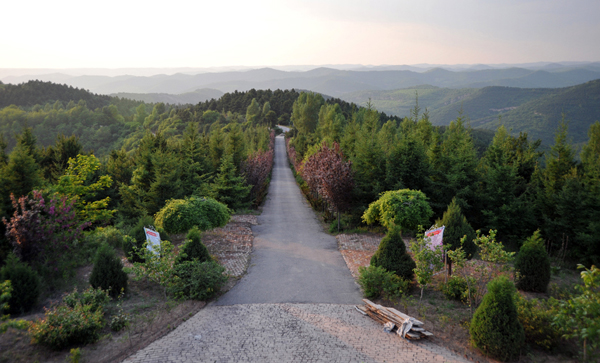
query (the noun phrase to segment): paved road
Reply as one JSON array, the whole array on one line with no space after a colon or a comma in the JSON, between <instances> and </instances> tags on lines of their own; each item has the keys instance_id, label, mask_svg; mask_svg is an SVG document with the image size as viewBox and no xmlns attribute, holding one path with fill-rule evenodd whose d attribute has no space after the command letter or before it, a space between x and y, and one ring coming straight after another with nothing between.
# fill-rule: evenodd
<instances>
[{"instance_id":1,"label":"paved road","mask_svg":"<svg viewBox=\"0 0 600 363\"><path fill-rule=\"evenodd\" d=\"M262 214L258 218L258 226L253 226L254 242L250 265L247 273L235 287L217 301L216 305L226 305L260 303L315 303L356 304L361 303L360 291L337 248L336 238L324 232L313 211L305 200L296 183L285 154L285 145L283 137L276 138L275 159L271 183Z\"/></svg>"},{"instance_id":2,"label":"paved road","mask_svg":"<svg viewBox=\"0 0 600 363\"><path fill-rule=\"evenodd\" d=\"M426 340L413 343L404 340L395 335L383 332L381 325L357 312L353 306L361 301L360 292L338 250L335 238L323 233L321 227L297 187L287 163L283 137L276 138L276 158L267 201L257 227L252 227L255 237L250 269L247 274L234 288L163 338L128 358L126 362L377 362L466 362L462 358Z\"/></svg>"}]
</instances>

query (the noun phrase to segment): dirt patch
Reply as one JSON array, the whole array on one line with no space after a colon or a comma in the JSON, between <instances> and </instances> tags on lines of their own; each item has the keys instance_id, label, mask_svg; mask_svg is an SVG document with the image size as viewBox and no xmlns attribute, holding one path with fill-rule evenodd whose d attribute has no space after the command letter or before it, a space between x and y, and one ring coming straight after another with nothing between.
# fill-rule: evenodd
<instances>
[{"instance_id":1,"label":"dirt patch","mask_svg":"<svg viewBox=\"0 0 600 363\"><path fill-rule=\"evenodd\" d=\"M195 314L205 306L207 302L195 301L173 302L165 297L162 288L144 281L136 281L129 279L129 293L119 307L115 301L108 304L106 317L107 325L101 333L102 338L99 342L80 348L84 362L119 362L167 334ZM235 215L225 227L211 230L204 233L202 239L211 254L224 266L231 277L221 292L225 292L234 286L247 269L253 242L251 226L257 224L256 215ZM57 352L32 343L27 332L11 328L5 333L0 335L0 362L65 362L70 354L68 349ZM90 286L88 280L93 266L89 265L78 269L76 276L65 291L71 291L76 286L80 292ZM37 310L27 315L15 318L30 320L43 318L44 308L60 301L64 292L57 292L44 300ZM110 331L109 325L111 318L120 311L128 315L131 323L128 327L119 332ZM185 235L170 236L176 246L183 242ZM124 264L130 265L123 256Z\"/></svg>"}]
</instances>

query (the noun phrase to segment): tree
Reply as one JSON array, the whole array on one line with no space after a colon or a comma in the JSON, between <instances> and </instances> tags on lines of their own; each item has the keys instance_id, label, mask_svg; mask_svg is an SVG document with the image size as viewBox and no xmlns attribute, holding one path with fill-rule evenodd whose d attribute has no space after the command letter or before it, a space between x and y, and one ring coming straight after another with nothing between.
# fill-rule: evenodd
<instances>
[{"instance_id":1,"label":"tree","mask_svg":"<svg viewBox=\"0 0 600 363\"><path fill-rule=\"evenodd\" d=\"M18 143L9 156L8 164L3 169L6 180L6 184L0 187L2 192L5 197L13 194L18 197L26 195L34 189L42 184L42 179L39 166L30 152L30 148L26 144Z\"/></svg>"},{"instance_id":2,"label":"tree","mask_svg":"<svg viewBox=\"0 0 600 363\"><path fill-rule=\"evenodd\" d=\"M551 269L550 260L546 250L539 230L536 230L532 236L525 241L518 254L515 261L516 284L517 288L526 291L545 292L550 281L551 275Z\"/></svg>"},{"instance_id":3,"label":"tree","mask_svg":"<svg viewBox=\"0 0 600 363\"><path fill-rule=\"evenodd\" d=\"M302 92L293 105L291 119L292 123L301 133L308 134L313 133L316 129L318 122L320 108L324 103L324 99L320 94L311 92Z\"/></svg>"},{"instance_id":4,"label":"tree","mask_svg":"<svg viewBox=\"0 0 600 363\"><path fill-rule=\"evenodd\" d=\"M409 281L414 277L414 270L416 267L415 263L411 257L406 251L406 247L401 235L399 228L392 228L382 240L375 254L371 257L370 264L372 266L381 267L390 272L392 272L400 277Z\"/></svg>"},{"instance_id":5,"label":"tree","mask_svg":"<svg viewBox=\"0 0 600 363\"><path fill-rule=\"evenodd\" d=\"M261 110L256 98L253 98L251 104L247 107L246 114L246 119L249 123L254 125L257 124L260 118L261 114Z\"/></svg>"},{"instance_id":6,"label":"tree","mask_svg":"<svg viewBox=\"0 0 600 363\"><path fill-rule=\"evenodd\" d=\"M418 191L406 189L385 192L378 200L370 204L367 210L363 215L362 220L368 224L372 224L378 222L389 230L397 227L401 230L417 230L419 226L426 225L433 213L431 209L424 193Z\"/></svg>"},{"instance_id":7,"label":"tree","mask_svg":"<svg viewBox=\"0 0 600 363\"><path fill-rule=\"evenodd\" d=\"M475 236L475 232L461 211L460 207L454 197L448 208L444 213L442 219L435 222L438 227L445 226L443 238L444 249L447 251L454 250L458 247L461 247L461 239L466 236L465 242L462 247L467 254L467 258L471 258L476 251L476 247L473 241ZM452 261L448 260L448 276L451 276L452 272Z\"/></svg>"},{"instance_id":8,"label":"tree","mask_svg":"<svg viewBox=\"0 0 600 363\"><path fill-rule=\"evenodd\" d=\"M233 162L233 156L229 154L224 156L221 164L220 171L214 183L211 188L211 196L220 202L224 203L230 208L234 210L246 207L248 205L247 198L251 188L251 186L246 185L244 178L236 175L236 168Z\"/></svg>"},{"instance_id":9,"label":"tree","mask_svg":"<svg viewBox=\"0 0 600 363\"><path fill-rule=\"evenodd\" d=\"M95 257L94 264L89 280L90 284L93 288L100 288L108 292L113 298L117 297L121 292L126 293L128 289L128 275L123 270L123 264L120 258L116 256L114 249L107 244L102 244L98 250Z\"/></svg>"},{"instance_id":10,"label":"tree","mask_svg":"<svg viewBox=\"0 0 600 363\"><path fill-rule=\"evenodd\" d=\"M504 361L513 359L519 356L525 341L525 333L519 321L516 307L514 301L515 288L512 282L505 276L501 276L489 282L487 286L488 293L485 296L482 303L478 308L474 315L470 325L470 335L472 340L475 345L487 354Z\"/></svg>"}]
</instances>

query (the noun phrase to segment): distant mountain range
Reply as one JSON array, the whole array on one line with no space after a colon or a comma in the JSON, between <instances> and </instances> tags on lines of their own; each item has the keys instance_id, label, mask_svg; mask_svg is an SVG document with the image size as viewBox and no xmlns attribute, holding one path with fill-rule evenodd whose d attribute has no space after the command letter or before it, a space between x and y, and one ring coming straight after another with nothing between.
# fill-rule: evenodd
<instances>
[{"instance_id":1,"label":"distant mountain range","mask_svg":"<svg viewBox=\"0 0 600 363\"><path fill-rule=\"evenodd\" d=\"M416 94L422 111L428 110L431 122L435 125L447 125L458 116L461 111L470 121L472 127L494 130L502 123L514 133L527 132L532 138L541 138L544 144L549 145L553 143L555 131L563 115L569 122L569 135L576 144L586 141L589 126L596 121L600 121L600 79L571 87L559 88L537 88L533 89L495 86L482 88L451 89L428 86L390 91L364 91L345 94L339 97L344 100L364 106L369 99L378 111L402 117L409 116L411 109L416 105Z\"/></svg>"},{"instance_id":2,"label":"distant mountain range","mask_svg":"<svg viewBox=\"0 0 600 363\"><path fill-rule=\"evenodd\" d=\"M426 85L448 88L480 88L490 86L499 86L529 88L554 88L571 86L600 78L600 63L560 64L534 64L527 68L496 68L485 65L478 65L462 68L455 67L451 70L439 67L426 70L424 65L410 66L379 66L375 67L357 66L349 70L322 67L305 71L286 71L269 68L193 74L179 73L170 75L162 74L146 76L120 75L116 76L96 75L69 75L62 73L37 75L5 76L2 82L15 84L27 81L33 77L40 80L62 83L101 94L130 93L158 93L179 94L191 92L204 88L210 88L223 92L244 91L252 89L304 89L337 97L350 92L370 90L391 90Z\"/></svg>"}]
</instances>

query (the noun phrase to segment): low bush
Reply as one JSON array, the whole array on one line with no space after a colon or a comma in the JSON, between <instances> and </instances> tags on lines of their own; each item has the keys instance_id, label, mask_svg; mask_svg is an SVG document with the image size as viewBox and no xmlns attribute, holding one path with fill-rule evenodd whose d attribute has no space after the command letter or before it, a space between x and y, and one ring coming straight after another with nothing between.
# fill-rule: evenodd
<instances>
[{"instance_id":1,"label":"low bush","mask_svg":"<svg viewBox=\"0 0 600 363\"><path fill-rule=\"evenodd\" d=\"M78 305L82 305L89 306L92 312L100 311L103 312L105 306L110 300L110 298L107 291L100 289L89 288L84 291L80 293L76 289L71 293L63 297L63 301L66 306L70 308L74 308Z\"/></svg>"},{"instance_id":2,"label":"low bush","mask_svg":"<svg viewBox=\"0 0 600 363\"><path fill-rule=\"evenodd\" d=\"M405 280L391 272L387 271L381 267L372 265L367 267L359 267L359 283L363 290L365 297L374 299L382 296L387 299L391 300L399 297L410 289L410 281Z\"/></svg>"},{"instance_id":3,"label":"low bush","mask_svg":"<svg viewBox=\"0 0 600 363\"><path fill-rule=\"evenodd\" d=\"M201 241L201 233L198 227L194 226L188 233L186 236L186 240L180 250L179 254L177 258L176 263L180 263L186 261L198 260L199 262L203 262L210 261L211 257L207 248Z\"/></svg>"},{"instance_id":4,"label":"low bush","mask_svg":"<svg viewBox=\"0 0 600 363\"><path fill-rule=\"evenodd\" d=\"M156 214L156 223L158 227L162 227L167 233L182 233L189 230L195 226L202 231L226 225L229 220L231 214L226 205L211 198L205 198L193 196L185 199L169 200L165 206Z\"/></svg>"},{"instance_id":5,"label":"low bush","mask_svg":"<svg viewBox=\"0 0 600 363\"><path fill-rule=\"evenodd\" d=\"M392 228L382 240L378 249L372 257L369 265L382 267L386 270L391 272L406 280L412 280L416 266L415 262L406 251L406 246L401 236L400 230L396 228Z\"/></svg>"},{"instance_id":6,"label":"low bush","mask_svg":"<svg viewBox=\"0 0 600 363\"><path fill-rule=\"evenodd\" d=\"M11 314L25 313L35 306L41 290L41 285L39 276L31 267L24 263L19 261L15 254L10 254L6 261L6 265L0 269L0 281L10 280L12 289L10 298L8 302L9 307L7 311Z\"/></svg>"},{"instance_id":7,"label":"low bush","mask_svg":"<svg viewBox=\"0 0 600 363\"><path fill-rule=\"evenodd\" d=\"M468 292L468 288L467 281L463 277L454 275L449 279L446 283L442 284L441 290L444 295L447 299L452 300L465 301L464 298Z\"/></svg>"},{"instance_id":8,"label":"low bush","mask_svg":"<svg viewBox=\"0 0 600 363\"><path fill-rule=\"evenodd\" d=\"M77 304L73 307L65 305L60 305L50 310L46 311L44 319L33 322L29 328L29 332L34 342L54 349L58 350L75 345L92 343L97 341L100 336L100 331L103 326L103 313L101 309L94 310L93 305L87 305Z\"/></svg>"},{"instance_id":9,"label":"low bush","mask_svg":"<svg viewBox=\"0 0 600 363\"><path fill-rule=\"evenodd\" d=\"M146 240L146 235L143 227L153 226L155 222L150 216L144 216L139 218L136 224L129 233L129 236L125 236L123 240L123 249L127 258L131 262L144 262L143 254L143 249L145 248ZM160 227L156 228L156 230L160 235L161 240L166 241L170 241L170 237L164 229Z\"/></svg>"},{"instance_id":10,"label":"low bush","mask_svg":"<svg viewBox=\"0 0 600 363\"><path fill-rule=\"evenodd\" d=\"M538 229L533 235L525 241L518 254L515 261L516 283L517 288L525 291L542 292L546 292L551 276L551 270L550 259L544 246L542 238Z\"/></svg>"},{"instance_id":11,"label":"low bush","mask_svg":"<svg viewBox=\"0 0 600 363\"><path fill-rule=\"evenodd\" d=\"M227 276L224 273L226 269L214 261L201 262L197 260L191 261L184 261L174 266L174 273L178 278L177 283L171 287L169 292L178 298L198 300L206 300L216 295L227 280Z\"/></svg>"},{"instance_id":12,"label":"low bush","mask_svg":"<svg viewBox=\"0 0 600 363\"><path fill-rule=\"evenodd\" d=\"M534 299L528 300L520 294L516 292L515 297L515 305L517 309L519 321L523 327L525 334L525 341L529 344L543 349L550 350L556 346L559 342L561 337L561 333L557 327L553 325L553 319L557 312L556 307L545 301Z\"/></svg>"},{"instance_id":13,"label":"low bush","mask_svg":"<svg viewBox=\"0 0 600 363\"><path fill-rule=\"evenodd\" d=\"M124 235L122 231L117 228L113 226L109 226L105 227L99 227L95 229L92 233L88 234L87 238L88 242L94 245L99 246L103 244L107 244L115 248L123 248L123 243Z\"/></svg>"},{"instance_id":14,"label":"low bush","mask_svg":"<svg viewBox=\"0 0 600 363\"><path fill-rule=\"evenodd\" d=\"M108 292L111 297L116 297L122 292L126 293L128 286L128 275L123 270L123 265L121 259L117 257L113 248L106 244L104 244L99 248L94 261L94 266L89 279L90 285L95 288L100 288Z\"/></svg>"},{"instance_id":15,"label":"low bush","mask_svg":"<svg viewBox=\"0 0 600 363\"><path fill-rule=\"evenodd\" d=\"M4 315L5 310L7 313L9 306L9 302L12 292L12 288L10 280L5 280L7 281L0 282L0 321L4 321L4 320L8 319L9 315Z\"/></svg>"},{"instance_id":16,"label":"low bush","mask_svg":"<svg viewBox=\"0 0 600 363\"><path fill-rule=\"evenodd\" d=\"M495 358L505 361L513 359L519 356L525 340L525 334L523 328L519 322L517 310L514 301L514 295L516 291L513 283L506 276L502 275L488 283L487 288L488 291L484 297L482 303L477 309L470 324L470 334L473 344L487 354Z\"/></svg>"}]
</instances>

